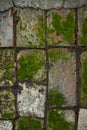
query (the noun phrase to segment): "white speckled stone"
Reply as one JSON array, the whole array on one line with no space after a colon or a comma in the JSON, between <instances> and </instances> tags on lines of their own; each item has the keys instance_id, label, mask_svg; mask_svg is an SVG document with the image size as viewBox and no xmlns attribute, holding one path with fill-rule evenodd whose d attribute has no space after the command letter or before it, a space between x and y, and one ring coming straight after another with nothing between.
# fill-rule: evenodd
<instances>
[{"instance_id":1,"label":"white speckled stone","mask_svg":"<svg viewBox=\"0 0 87 130\"><path fill-rule=\"evenodd\" d=\"M22 89L21 94L18 94L18 108L20 116L27 116L25 117L29 116L42 117L44 117L44 110L45 96L45 86L39 85L41 86L36 85L32 86L27 85L26 87L26 83L21 84L19 85L23 87L23 91ZM38 91L43 89L44 90L43 93Z\"/></svg>"},{"instance_id":2,"label":"white speckled stone","mask_svg":"<svg viewBox=\"0 0 87 130\"><path fill-rule=\"evenodd\" d=\"M87 109L80 109L79 116L78 126L78 130L87 130Z\"/></svg>"},{"instance_id":3,"label":"white speckled stone","mask_svg":"<svg viewBox=\"0 0 87 130\"><path fill-rule=\"evenodd\" d=\"M0 121L0 130L12 130L13 126L12 127L12 122L10 121L2 121L4 120Z\"/></svg>"}]
</instances>

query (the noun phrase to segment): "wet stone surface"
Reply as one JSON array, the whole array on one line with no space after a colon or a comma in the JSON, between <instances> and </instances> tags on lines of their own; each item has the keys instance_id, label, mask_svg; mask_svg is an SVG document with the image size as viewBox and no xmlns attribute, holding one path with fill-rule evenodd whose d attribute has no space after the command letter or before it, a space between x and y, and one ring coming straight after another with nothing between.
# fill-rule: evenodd
<instances>
[{"instance_id":1,"label":"wet stone surface","mask_svg":"<svg viewBox=\"0 0 87 130\"><path fill-rule=\"evenodd\" d=\"M56 45L73 45L74 43L74 33L75 27L74 14L73 10L67 10L63 8L59 10L52 9L54 10L48 11L47 18L47 38L48 44L53 46Z\"/></svg>"},{"instance_id":2,"label":"wet stone surface","mask_svg":"<svg viewBox=\"0 0 87 130\"><path fill-rule=\"evenodd\" d=\"M12 86L14 84L15 80L15 69L14 54L14 50L12 49L13 50L6 49L4 50L0 50L0 86Z\"/></svg>"},{"instance_id":3,"label":"wet stone surface","mask_svg":"<svg viewBox=\"0 0 87 130\"><path fill-rule=\"evenodd\" d=\"M8 10L9 8L13 7L13 5L12 0L0 0L0 11Z\"/></svg>"},{"instance_id":4,"label":"wet stone surface","mask_svg":"<svg viewBox=\"0 0 87 130\"><path fill-rule=\"evenodd\" d=\"M28 9L19 9L18 11L18 15L17 13L19 21L17 27L17 46L20 47L36 47L45 46L45 20L44 11L40 10L31 9L27 8Z\"/></svg>"},{"instance_id":5,"label":"wet stone surface","mask_svg":"<svg viewBox=\"0 0 87 130\"><path fill-rule=\"evenodd\" d=\"M50 64L49 77L49 105L52 106L60 106L58 107L65 106L75 106L76 104L76 75L75 71L76 67L75 54L73 50L61 49L49 49L49 60Z\"/></svg>"},{"instance_id":6,"label":"wet stone surface","mask_svg":"<svg viewBox=\"0 0 87 130\"><path fill-rule=\"evenodd\" d=\"M13 46L13 18L11 10L1 13L0 11L0 47L8 47ZM0 5L1 7L1 3Z\"/></svg>"},{"instance_id":7,"label":"wet stone surface","mask_svg":"<svg viewBox=\"0 0 87 130\"><path fill-rule=\"evenodd\" d=\"M14 99L15 101L14 96L11 90L12 89L6 89L8 90L4 90L0 91L0 118L7 119L13 119L15 116L15 110Z\"/></svg>"},{"instance_id":8,"label":"wet stone surface","mask_svg":"<svg viewBox=\"0 0 87 130\"><path fill-rule=\"evenodd\" d=\"M75 119L75 115L74 111L66 110L67 111L57 110L52 110L48 112L48 119L47 126L47 130L58 130L56 129L63 130L74 130Z\"/></svg>"},{"instance_id":9,"label":"wet stone surface","mask_svg":"<svg viewBox=\"0 0 87 130\"><path fill-rule=\"evenodd\" d=\"M12 130L13 126L12 127L12 122L10 121L6 121L2 120L1 122L0 120L0 130Z\"/></svg>"}]
</instances>

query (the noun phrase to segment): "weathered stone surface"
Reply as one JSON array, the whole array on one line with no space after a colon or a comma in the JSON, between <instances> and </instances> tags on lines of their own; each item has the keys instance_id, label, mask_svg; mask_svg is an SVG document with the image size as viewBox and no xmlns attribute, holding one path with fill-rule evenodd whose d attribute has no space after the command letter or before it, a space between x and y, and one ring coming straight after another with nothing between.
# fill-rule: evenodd
<instances>
[{"instance_id":1,"label":"weathered stone surface","mask_svg":"<svg viewBox=\"0 0 87 130\"><path fill-rule=\"evenodd\" d=\"M72 50L70 51L66 50L68 49L49 49L49 58L50 62L49 79L49 101L50 105L55 106L72 106L76 105L76 75L75 71L76 69L75 58L75 54Z\"/></svg>"},{"instance_id":2,"label":"weathered stone surface","mask_svg":"<svg viewBox=\"0 0 87 130\"><path fill-rule=\"evenodd\" d=\"M12 127L12 122L10 121L2 121L4 120L0 121L0 130L12 130L13 126Z\"/></svg>"},{"instance_id":3,"label":"weathered stone surface","mask_svg":"<svg viewBox=\"0 0 87 130\"><path fill-rule=\"evenodd\" d=\"M87 106L87 51L86 51L82 53L80 57L81 58L80 62L81 61L80 73L81 81L81 87L80 91L81 97L80 95L81 100L80 98L81 104L81 105L86 106Z\"/></svg>"},{"instance_id":4,"label":"weathered stone surface","mask_svg":"<svg viewBox=\"0 0 87 130\"><path fill-rule=\"evenodd\" d=\"M46 94L45 89L46 89L45 86L41 85L32 84L28 83L24 82L26 83L20 83L19 85L24 88L23 89L21 92L21 94L18 94L18 102L17 100L18 105L18 109L20 116L24 116L26 117L30 116L35 117L44 117L44 113L45 105L44 107L45 99L45 92Z\"/></svg>"},{"instance_id":5,"label":"weathered stone surface","mask_svg":"<svg viewBox=\"0 0 87 130\"><path fill-rule=\"evenodd\" d=\"M14 100L14 96L11 90L9 89L7 90L0 91L0 112L1 118L7 119L11 119L15 117L15 109Z\"/></svg>"},{"instance_id":6,"label":"weathered stone surface","mask_svg":"<svg viewBox=\"0 0 87 130\"><path fill-rule=\"evenodd\" d=\"M11 10L8 11L3 13L0 13L0 47L6 47L13 46L13 17L11 13ZM7 6L7 5L8 4L4 5ZM0 5L1 7L1 3Z\"/></svg>"},{"instance_id":7,"label":"weathered stone surface","mask_svg":"<svg viewBox=\"0 0 87 130\"><path fill-rule=\"evenodd\" d=\"M52 110L48 112L48 118L47 122L48 120L47 125L47 130L58 130L56 129L63 130L74 130L75 120L75 115L74 111L69 111L71 110L67 111L69 110L64 111L60 110Z\"/></svg>"},{"instance_id":8,"label":"weathered stone surface","mask_svg":"<svg viewBox=\"0 0 87 130\"><path fill-rule=\"evenodd\" d=\"M57 8L57 9L62 7L63 5L63 0L40 0L39 3L39 8L44 9L46 9Z\"/></svg>"},{"instance_id":9,"label":"weathered stone surface","mask_svg":"<svg viewBox=\"0 0 87 130\"><path fill-rule=\"evenodd\" d=\"M80 109L79 116L78 126L78 130L87 130L87 109Z\"/></svg>"},{"instance_id":10,"label":"weathered stone surface","mask_svg":"<svg viewBox=\"0 0 87 130\"><path fill-rule=\"evenodd\" d=\"M75 27L74 12L71 10L67 10L63 8L59 10L55 10L55 9L49 11L47 15L47 38L48 44L53 46L54 45L69 45L74 44L74 33Z\"/></svg>"},{"instance_id":11,"label":"weathered stone surface","mask_svg":"<svg viewBox=\"0 0 87 130\"><path fill-rule=\"evenodd\" d=\"M22 47L29 47L36 46L36 47L40 46L44 46L45 44L45 21L44 12L40 10L31 9L27 8L28 9L19 9L18 12L19 21L17 27L17 46Z\"/></svg>"},{"instance_id":12,"label":"weathered stone surface","mask_svg":"<svg viewBox=\"0 0 87 130\"><path fill-rule=\"evenodd\" d=\"M79 29L79 38L78 36L79 41L79 45L84 45L82 46L87 45L87 6L83 7L78 9L78 17L79 27L78 25Z\"/></svg>"},{"instance_id":13,"label":"weathered stone surface","mask_svg":"<svg viewBox=\"0 0 87 130\"><path fill-rule=\"evenodd\" d=\"M80 7L87 4L87 0L65 0L64 5L65 8L73 8Z\"/></svg>"},{"instance_id":14,"label":"weathered stone surface","mask_svg":"<svg viewBox=\"0 0 87 130\"><path fill-rule=\"evenodd\" d=\"M0 11L8 10L9 8L13 7L13 5L12 0L0 0Z\"/></svg>"},{"instance_id":15,"label":"weathered stone surface","mask_svg":"<svg viewBox=\"0 0 87 130\"><path fill-rule=\"evenodd\" d=\"M38 8L39 6L39 0L14 0L14 4L17 6L24 7L31 7Z\"/></svg>"},{"instance_id":16,"label":"weathered stone surface","mask_svg":"<svg viewBox=\"0 0 87 130\"><path fill-rule=\"evenodd\" d=\"M12 49L13 50L6 49L4 50L0 50L0 86L10 86L14 84L15 80L15 67L14 69L15 65L15 60L14 62L15 59L14 54L14 50Z\"/></svg>"}]
</instances>

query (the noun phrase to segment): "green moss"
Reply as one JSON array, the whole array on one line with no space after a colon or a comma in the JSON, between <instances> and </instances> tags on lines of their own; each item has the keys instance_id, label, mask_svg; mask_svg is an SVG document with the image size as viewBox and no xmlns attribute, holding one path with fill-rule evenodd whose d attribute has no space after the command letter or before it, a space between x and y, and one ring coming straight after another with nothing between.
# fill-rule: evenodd
<instances>
[{"instance_id":1,"label":"green moss","mask_svg":"<svg viewBox=\"0 0 87 130\"><path fill-rule=\"evenodd\" d=\"M31 119L25 118L23 118L18 121L18 126L17 130L42 130L41 122L38 120Z\"/></svg>"},{"instance_id":2,"label":"green moss","mask_svg":"<svg viewBox=\"0 0 87 130\"><path fill-rule=\"evenodd\" d=\"M18 72L18 76L19 80L23 81L24 80L29 80L27 79L32 80L33 80L33 77L44 64L44 58L41 57L43 56L39 56L43 54L38 55L38 51L34 51L30 54L27 54L21 57L19 61L20 67Z\"/></svg>"},{"instance_id":3,"label":"green moss","mask_svg":"<svg viewBox=\"0 0 87 130\"><path fill-rule=\"evenodd\" d=\"M4 113L2 117L4 118L11 119L14 117L14 113Z\"/></svg>"},{"instance_id":4,"label":"green moss","mask_svg":"<svg viewBox=\"0 0 87 130\"><path fill-rule=\"evenodd\" d=\"M40 41L40 45L45 45L45 31L46 25L45 18L44 17L40 17L38 21L38 32L37 30L36 34Z\"/></svg>"},{"instance_id":5,"label":"green moss","mask_svg":"<svg viewBox=\"0 0 87 130\"><path fill-rule=\"evenodd\" d=\"M82 101L87 101L87 60L86 58L83 62L82 69L82 77L81 75L82 81L82 85L81 89Z\"/></svg>"},{"instance_id":6,"label":"green moss","mask_svg":"<svg viewBox=\"0 0 87 130\"><path fill-rule=\"evenodd\" d=\"M49 93L49 105L53 106L57 105L55 106L61 107L61 106L66 104L67 102L64 96L56 90L50 90Z\"/></svg>"},{"instance_id":7,"label":"green moss","mask_svg":"<svg viewBox=\"0 0 87 130\"><path fill-rule=\"evenodd\" d=\"M60 111L56 110L53 110L49 112L48 115L48 128L51 128L53 130L71 130L73 126L72 124L68 122L64 119L64 115L61 113L62 114L57 113Z\"/></svg>"},{"instance_id":8,"label":"green moss","mask_svg":"<svg viewBox=\"0 0 87 130\"><path fill-rule=\"evenodd\" d=\"M75 28L74 30L75 27L74 16L72 12L70 12L67 16L65 21L63 23L63 31L64 39L67 43L71 44L73 40L74 32Z\"/></svg>"},{"instance_id":9,"label":"green moss","mask_svg":"<svg viewBox=\"0 0 87 130\"><path fill-rule=\"evenodd\" d=\"M68 60L67 56L68 52L66 50L58 49L50 49L49 52L49 57L52 62L56 62L57 60L61 60L61 59L65 61Z\"/></svg>"},{"instance_id":10,"label":"green moss","mask_svg":"<svg viewBox=\"0 0 87 130\"><path fill-rule=\"evenodd\" d=\"M67 15L65 20L62 20L62 18L60 14L58 13L53 13L52 16L52 24L51 22L52 26L48 28L48 34L51 34L52 32L56 32L56 36L61 36L62 34L63 38L61 39L62 40L58 42L62 43L60 42L65 42L69 44L71 44L73 40L75 27L74 16L72 12L69 12L71 13L67 13L69 14Z\"/></svg>"},{"instance_id":11,"label":"green moss","mask_svg":"<svg viewBox=\"0 0 87 130\"><path fill-rule=\"evenodd\" d=\"M82 45L86 45L87 43L87 18L85 18L83 23L82 26L82 31L81 29L82 37L80 41L81 46Z\"/></svg>"},{"instance_id":12,"label":"green moss","mask_svg":"<svg viewBox=\"0 0 87 130\"><path fill-rule=\"evenodd\" d=\"M52 16L52 24L53 28L55 31L57 35L58 35L62 34L63 26L61 20L62 20L61 15L57 13L53 13Z\"/></svg>"}]
</instances>

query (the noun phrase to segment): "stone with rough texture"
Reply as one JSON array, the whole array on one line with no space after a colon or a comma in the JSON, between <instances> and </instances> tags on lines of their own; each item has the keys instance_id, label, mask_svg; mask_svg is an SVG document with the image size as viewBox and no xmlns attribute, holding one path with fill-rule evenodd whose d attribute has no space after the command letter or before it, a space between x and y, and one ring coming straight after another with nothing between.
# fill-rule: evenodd
<instances>
[{"instance_id":1,"label":"stone with rough texture","mask_svg":"<svg viewBox=\"0 0 87 130\"><path fill-rule=\"evenodd\" d=\"M13 46L13 17L11 13L11 10L8 11L3 13L0 13L0 47L6 47Z\"/></svg>"},{"instance_id":2,"label":"stone with rough texture","mask_svg":"<svg viewBox=\"0 0 87 130\"><path fill-rule=\"evenodd\" d=\"M0 0L0 11L8 10L9 8L13 7L13 5L12 0Z\"/></svg>"},{"instance_id":3,"label":"stone with rough texture","mask_svg":"<svg viewBox=\"0 0 87 130\"><path fill-rule=\"evenodd\" d=\"M40 3L39 7L43 9L46 9L57 8L57 9L62 7L63 5L63 0L40 0L40 2L38 3Z\"/></svg>"},{"instance_id":4,"label":"stone with rough texture","mask_svg":"<svg viewBox=\"0 0 87 130\"><path fill-rule=\"evenodd\" d=\"M50 65L49 76L49 91L52 90L50 91L54 90L57 91L63 95L64 95L65 98L67 102L67 104L62 104L63 106L65 105L69 106L73 106L76 105L76 76L75 69L76 71L75 57L75 53L71 51L71 52L66 49L50 49L49 52ZM54 92L54 96L50 98L54 98L55 96L59 99L57 95L57 92L56 94L56 96L55 93ZM53 99L51 99L52 101L50 102L53 102ZM55 100L58 100L56 99L54 99L54 101L55 102ZM61 100L60 99L60 103L61 105ZM55 105L57 104L53 104Z\"/></svg>"},{"instance_id":5,"label":"stone with rough texture","mask_svg":"<svg viewBox=\"0 0 87 130\"><path fill-rule=\"evenodd\" d=\"M79 116L78 126L78 130L87 130L87 110L85 109L80 109Z\"/></svg>"},{"instance_id":6,"label":"stone with rough texture","mask_svg":"<svg viewBox=\"0 0 87 130\"><path fill-rule=\"evenodd\" d=\"M14 4L17 6L24 7L31 7L38 8L39 6L39 0L14 0Z\"/></svg>"},{"instance_id":7,"label":"stone with rough texture","mask_svg":"<svg viewBox=\"0 0 87 130\"><path fill-rule=\"evenodd\" d=\"M10 121L2 121L4 120L0 121L0 130L12 130L13 126L12 127L12 122Z\"/></svg>"},{"instance_id":8,"label":"stone with rough texture","mask_svg":"<svg viewBox=\"0 0 87 130\"><path fill-rule=\"evenodd\" d=\"M20 83L20 86L23 87L23 91L22 89L21 94L18 94L18 102L17 100L18 105L18 109L20 116L24 116L26 117L30 116L35 117L44 117L44 111L45 107L44 109L45 97L45 92L46 94L45 90L45 86L41 85L38 85L40 86L33 84L35 85L32 85L28 83Z\"/></svg>"},{"instance_id":9,"label":"stone with rough texture","mask_svg":"<svg viewBox=\"0 0 87 130\"><path fill-rule=\"evenodd\" d=\"M17 46L22 47L26 47L37 46L35 47L40 46L44 46L45 44L45 22L44 11L40 10L37 10L28 8L26 9L19 9L17 14L19 19L19 21L17 25Z\"/></svg>"},{"instance_id":10,"label":"stone with rough texture","mask_svg":"<svg viewBox=\"0 0 87 130\"><path fill-rule=\"evenodd\" d=\"M87 0L65 0L64 5L65 8L73 8L80 7L87 4Z\"/></svg>"}]
</instances>

